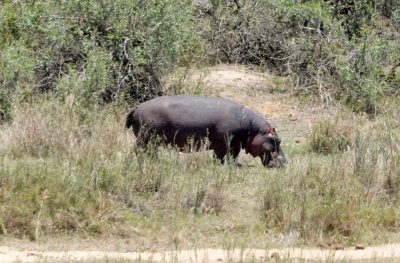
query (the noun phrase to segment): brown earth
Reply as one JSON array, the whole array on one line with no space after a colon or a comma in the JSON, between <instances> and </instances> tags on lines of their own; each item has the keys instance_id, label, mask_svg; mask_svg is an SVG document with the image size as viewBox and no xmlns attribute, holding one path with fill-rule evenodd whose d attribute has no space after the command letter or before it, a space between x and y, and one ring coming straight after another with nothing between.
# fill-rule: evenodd
<instances>
[{"instance_id":1,"label":"brown earth","mask_svg":"<svg viewBox=\"0 0 400 263\"><path fill-rule=\"evenodd\" d=\"M400 244L389 244L380 246L368 247L362 250L354 248L346 248L342 250L333 250L317 248L287 248L266 250L260 249L235 249L231 250L217 249L199 249L152 252L120 252L101 250L71 250L47 251L29 249L23 250L18 250L14 248L5 246L0 247L0 262L4 263L13 262L26 262L45 261L49 262L58 261L76 261L119 260L138 261L165 262L189 262L193 263L198 262L242 262L248 260L253 260L268 261L272 258L281 260L288 259L294 260L298 259L314 261L320 261L339 262L344 260L353 262L355 261L364 262L367 260L374 262L383 262L386 260L393 260L400 257Z\"/></svg>"}]
</instances>

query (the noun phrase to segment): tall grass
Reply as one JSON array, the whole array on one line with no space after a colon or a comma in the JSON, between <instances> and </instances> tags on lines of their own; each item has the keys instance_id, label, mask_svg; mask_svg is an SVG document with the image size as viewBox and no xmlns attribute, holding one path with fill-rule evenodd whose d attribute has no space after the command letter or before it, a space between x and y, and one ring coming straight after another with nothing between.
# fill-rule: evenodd
<instances>
[{"instance_id":1,"label":"tall grass","mask_svg":"<svg viewBox=\"0 0 400 263\"><path fill-rule=\"evenodd\" d=\"M14 121L5 131L8 136L0 156L1 203L0 220L2 233L35 239L47 234L74 231L91 234L107 232L114 223L128 221L132 217L152 216L160 208L176 211L187 211L194 210L198 213L219 213L222 209L221 193L224 180L217 175L211 180L211 173L219 173L211 157L205 158L190 156L188 160L167 150L160 153L157 160L140 153L134 155L132 149L132 135L123 128L123 119L125 115L120 109L111 108L99 112L91 119L80 121L79 112L70 111L67 107L58 107L58 101L47 101L36 105L29 105L16 111ZM170 188L174 186L177 175L189 174L190 183L185 190L188 193L174 192L177 200L168 200ZM195 175L207 171L207 174ZM186 184L181 182L181 188ZM137 156L141 163L138 165ZM152 203L147 207L146 202Z\"/></svg>"},{"instance_id":2,"label":"tall grass","mask_svg":"<svg viewBox=\"0 0 400 263\"><path fill-rule=\"evenodd\" d=\"M183 244L205 244L210 246L245 245L263 246L274 240L276 235L281 235L288 243L311 240L344 240L349 243L365 239L372 233L383 232L388 234L399 231L400 208L398 204L400 189L399 169L400 153L398 143L400 134L395 115L384 116L374 121L362 120L354 123L357 132L353 144L342 153L334 152L321 155L317 153L301 154L286 139L283 146L288 153L289 164L284 169L265 169L259 161L241 153L242 169L231 165L221 165L213 161L211 153L179 153L172 149L160 149L156 158L133 150L134 137L131 132L124 130L123 125L126 112L122 107L108 107L82 119L81 113L54 99L48 99L34 105L21 105L14 110L12 123L1 130L6 141L1 142L0 153L0 230L3 235L39 240L49 236L74 233L88 237L107 235L122 237L134 237L176 248Z\"/></svg>"},{"instance_id":3,"label":"tall grass","mask_svg":"<svg viewBox=\"0 0 400 263\"><path fill-rule=\"evenodd\" d=\"M309 136L309 142L310 150L319 153L326 154L342 152L348 150L352 145L353 141L352 139L354 131L354 126L336 119L334 120L321 120L314 125L312 130Z\"/></svg>"},{"instance_id":4,"label":"tall grass","mask_svg":"<svg viewBox=\"0 0 400 263\"><path fill-rule=\"evenodd\" d=\"M399 175L398 169L400 158L400 147L393 141L399 139L399 127L394 127L393 119L387 116L373 122L365 121L362 125L352 124L355 131L353 140L348 132L349 128L342 130L338 127L338 122L322 121L316 124L311 132L310 149L324 155L317 155L310 153L308 157L299 159L293 159L294 163L282 171L277 172L277 176L272 177L266 182L263 209L264 220L266 225L281 232L294 232L307 239L343 238L348 241L355 241L370 231L398 231L400 225L396 223L399 209L398 201L399 187L398 181ZM343 148L344 142L347 147Z\"/></svg>"}]
</instances>

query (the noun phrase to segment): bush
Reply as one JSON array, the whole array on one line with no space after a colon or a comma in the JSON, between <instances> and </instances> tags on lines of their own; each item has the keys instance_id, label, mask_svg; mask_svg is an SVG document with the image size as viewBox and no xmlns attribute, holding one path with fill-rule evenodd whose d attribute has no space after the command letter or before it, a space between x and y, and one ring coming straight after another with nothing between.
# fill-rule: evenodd
<instances>
[{"instance_id":1,"label":"bush","mask_svg":"<svg viewBox=\"0 0 400 263\"><path fill-rule=\"evenodd\" d=\"M350 39L354 37L360 37L363 26L370 23L373 12L374 5L374 1L370 0L365 1L343 0L335 0L331 2L333 10L333 16L340 21L342 26L345 30L346 34Z\"/></svg>"},{"instance_id":2,"label":"bush","mask_svg":"<svg viewBox=\"0 0 400 263\"><path fill-rule=\"evenodd\" d=\"M112 78L109 63L111 62L108 54L101 49L94 49L89 51L85 67L80 72L73 68L68 69L67 74L60 78L55 87L55 93L73 108L92 111L95 107L104 103L104 96L106 96L107 89L110 87Z\"/></svg>"},{"instance_id":3,"label":"bush","mask_svg":"<svg viewBox=\"0 0 400 263\"><path fill-rule=\"evenodd\" d=\"M186 54L191 53L195 34L189 31L191 23L190 16L190 6L188 2L155 0L149 1L136 0L100 1L85 0L87 1L70 1L63 3L51 1L35 1L31 3L6 2L0 11L0 73L0 85L12 87L7 94L2 93L0 97L11 96L22 85L22 81L29 86L31 90L51 92L57 91L57 94L65 97L70 93L75 99L87 104L126 100L130 101L143 100L159 95L161 91L160 79L175 68L180 62L187 58ZM60 83L70 84L75 81L75 89L60 88ZM7 116L6 104L2 103L0 108L2 115Z\"/></svg>"},{"instance_id":4,"label":"bush","mask_svg":"<svg viewBox=\"0 0 400 263\"><path fill-rule=\"evenodd\" d=\"M320 96L322 101L329 103L339 100L344 101L355 110L375 114L378 110L377 100L385 95L398 94L398 77L391 68L399 64L398 25L399 5L392 1L380 1L375 4L371 1L324 1L260 0L256 1L204 0L195 1L135 0L102 1L87 0L83 1L69 1L63 4L52 1L38 1L19 3L8 1L3 4L0 14L0 87L8 89L0 94L0 113L3 119L10 119L6 96L14 99L14 93L22 88L22 99L29 97L33 91L54 92L63 98L72 97L82 107L124 100L133 103L151 98L162 94L162 78L176 68L205 62L255 64L263 66L277 74L289 76L293 89L304 94ZM70 85L75 86L74 90L61 86ZM173 92L182 92L177 88Z\"/></svg>"},{"instance_id":5,"label":"bush","mask_svg":"<svg viewBox=\"0 0 400 263\"><path fill-rule=\"evenodd\" d=\"M13 46L9 46L2 49L0 53L0 122L10 119L11 115L10 116L12 104L17 94L22 95L23 91L29 88L31 83L34 79L34 59L30 51L20 43L16 42Z\"/></svg>"},{"instance_id":6,"label":"bush","mask_svg":"<svg viewBox=\"0 0 400 263\"><path fill-rule=\"evenodd\" d=\"M362 2L346 1L298 1L280 1L244 1L234 5L232 1L211 1L210 5L205 5L198 12L202 18L200 25L203 36L208 42L213 52L209 54L209 59L214 62L252 64L261 65L280 75L288 75L294 90L303 94L320 96L322 102L330 104L336 101L343 101L356 111L374 114L379 110L377 100L388 93L391 84L387 82L384 70L387 66L399 64L397 60L392 57L397 55L396 48L395 33L387 35L387 27L382 27L371 1ZM392 31L395 26L390 26Z\"/></svg>"}]
</instances>

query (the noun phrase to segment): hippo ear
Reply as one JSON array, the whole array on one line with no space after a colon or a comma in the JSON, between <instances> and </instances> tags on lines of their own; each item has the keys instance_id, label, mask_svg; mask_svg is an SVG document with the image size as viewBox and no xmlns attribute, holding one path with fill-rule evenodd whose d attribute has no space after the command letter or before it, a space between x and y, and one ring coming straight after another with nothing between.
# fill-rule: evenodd
<instances>
[{"instance_id":1,"label":"hippo ear","mask_svg":"<svg viewBox=\"0 0 400 263\"><path fill-rule=\"evenodd\" d=\"M268 131L267 132L268 135L277 136L276 129L273 127Z\"/></svg>"}]
</instances>

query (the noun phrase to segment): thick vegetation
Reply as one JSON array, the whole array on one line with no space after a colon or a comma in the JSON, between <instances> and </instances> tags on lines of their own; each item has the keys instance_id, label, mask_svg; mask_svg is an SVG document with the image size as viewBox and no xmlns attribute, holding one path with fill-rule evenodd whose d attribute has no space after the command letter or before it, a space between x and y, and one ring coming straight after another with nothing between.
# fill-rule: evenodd
<instances>
[{"instance_id":1,"label":"thick vegetation","mask_svg":"<svg viewBox=\"0 0 400 263\"><path fill-rule=\"evenodd\" d=\"M0 6L0 215L0 234L36 240L54 234L77 233L88 236L104 234L139 238L177 247L184 241L201 243L208 239L207 245L226 245L224 236L239 233L242 244L263 245L274 238L276 233L295 240L340 239L350 242L370 237L369 233L395 233L399 231L400 164L398 109L382 102L389 98L396 102L400 89L400 4L395 0L355 1L351 0L311 1L279 0L184 0L103 0L31 1L1 1ZM345 121L343 116L319 122L312 128L307 145L290 145L291 138L286 138L285 148L290 161L288 166L279 170L267 170L246 160L250 164L241 169L228 165L216 165L207 154L180 155L173 151L161 151L157 160L131 150L132 141L122 129L127 106L164 93L188 92L179 81L163 86L164 80L178 69L219 63L235 63L259 66L288 82L291 89L303 97L319 98L325 104L343 103L353 111L369 113L377 118L368 120L361 116Z\"/></svg>"},{"instance_id":2,"label":"thick vegetation","mask_svg":"<svg viewBox=\"0 0 400 263\"><path fill-rule=\"evenodd\" d=\"M119 100L136 101L159 95L162 91L161 79L176 67L193 65L202 61L212 63L240 63L261 65L279 74L289 76L295 89L302 93L318 95L328 104L343 99L355 110L376 113L377 102L383 95L398 95L400 82L400 45L398 39L400 35L400 3L390 0L370 1L337 0L327 1L261 0L257 1L203 0L192 1L140 0L96 1L87 0L83 1L29 1L25 2L3 1L0 12L0 119L10 119L12 101L27 100L36 92L47 92L84 108Z\"/></svg>"},{"instance_id":3,"label":"thick vegetation","mask_svg":"<svg viewBox=\"0 0 400 263\"><path fill-rule=\"evenodd\" d=\"M180 1L133 1L119 0L115 1L32 1L24 2L7 1L2 4L0 11L0 68L1 102L0 106L3 120L10 117L10 100L27 98L38 92L48 92L79 107L86 108L120 99L141 100L161 94L160 78L177 66L178 64L192 48L193 34L189 29L192 22L187 15L190 5Z\"/></svg>"}]
</instances>

